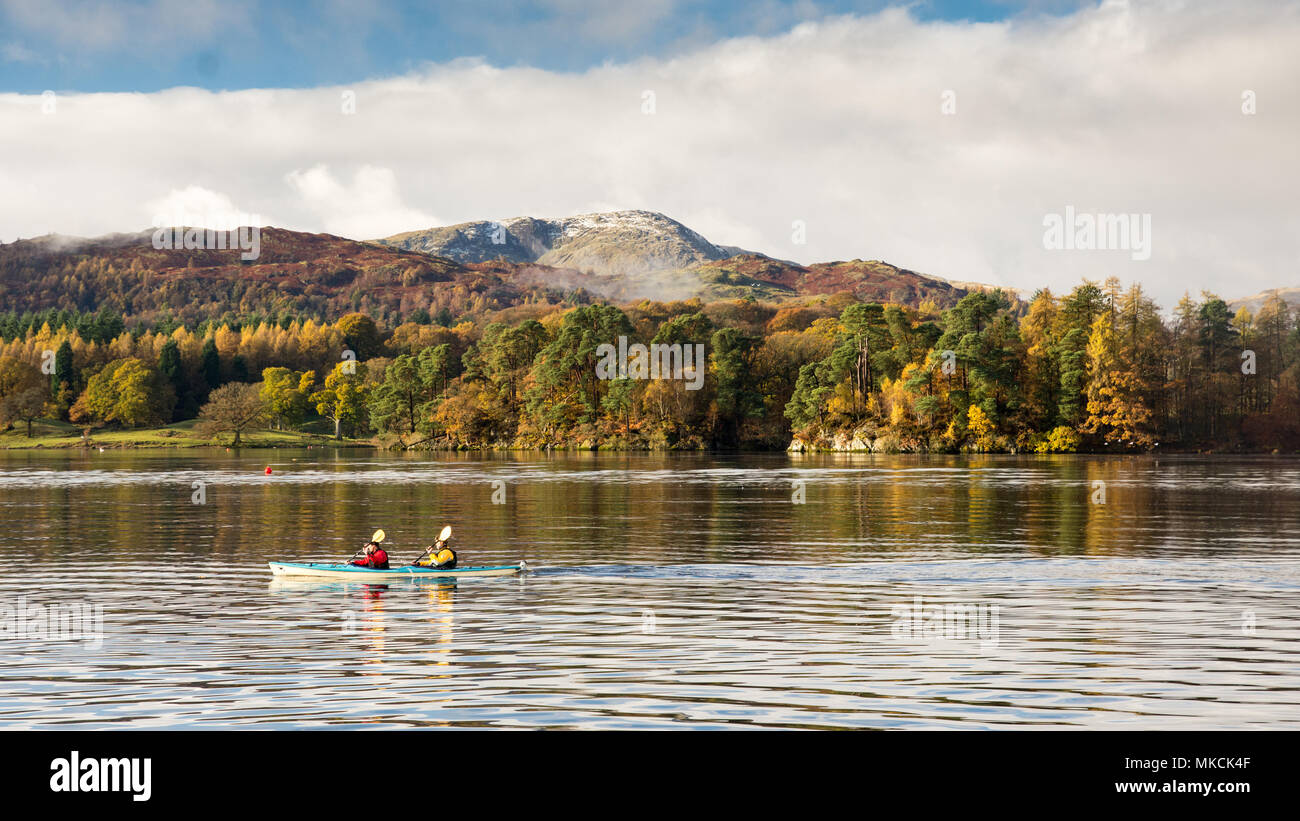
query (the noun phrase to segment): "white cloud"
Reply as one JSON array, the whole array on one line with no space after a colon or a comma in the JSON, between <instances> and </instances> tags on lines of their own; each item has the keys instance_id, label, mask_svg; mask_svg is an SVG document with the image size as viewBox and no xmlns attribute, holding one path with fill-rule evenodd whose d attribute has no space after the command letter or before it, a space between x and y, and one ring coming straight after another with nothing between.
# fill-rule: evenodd
<instances>
[{"instance_id":1,"label":"white cloud","mask_svg":"<svg viewBox=\"0 0 1300 821\"><path fill-rule=\"evenodd\" d=\"M183 189L174 189L147 205L149 224L155 227L175 227L180 226L209 228L216 230L231 230L248 225L264 226L275 222L236 207L230 196L195 185L190 185Z\"/></svg>"},{"instance_id":2,"label":"white cloud","mask_svg":"<svg viewBox=\"0 0 1300 821\"><path fill-rule=\"evenodd\" d=\"M397 225L428 227L439 223L438 218L403 204L398 188L397 178L391 169L366 165L357 169L349 186L337 181L325 165L317 165L305 171L294 170L287 175L286 180L299 194L303 203L319 218L326 232L350 237L367 239L392 234L391 227Z\"/></svg>"},{"instance_id":3,"label":"white cloud","mask_svg":"<svg viewBox=\"0 0 1300 821\"><path fill-rule=\"evenodd\" d=\"M569 74L460 61L427 67L414 75L355 84L356 114L340 113L340 88L215 93L194 89L60 97L56 114L41 115L39 97L0 94L0 240L53 231L84 234L145 228L130 221L160 197L197 185L289 227L369 238L446 222L525 215L560 216L587 211L592 203L659 210L716 241L802 261L875 258L953 279L1067 289L1081 277L1139 279L1169 307L1184 289L1210 288L1229 296L1297 282L1300 160L1293 143L1300 130L1300 9L1258 0L1223 7L1169 2L1109 3L1067 16L988 24L920 23L901 10L800 26L796 32L712 43L671 59L646 59ZM1042 248L1043 217L1069 206L1080 212L1151 213L1152 259L1141 263L1122 251L1049 251ZM807 223L807 245L791 245L791 222ZM1258 114L1242 115L1241 93L1256 93ZM940 94L956 93L957 114L942 115ZM642 91L656 93L656 114L641 114Z\"/></svg>"}]
</instances>

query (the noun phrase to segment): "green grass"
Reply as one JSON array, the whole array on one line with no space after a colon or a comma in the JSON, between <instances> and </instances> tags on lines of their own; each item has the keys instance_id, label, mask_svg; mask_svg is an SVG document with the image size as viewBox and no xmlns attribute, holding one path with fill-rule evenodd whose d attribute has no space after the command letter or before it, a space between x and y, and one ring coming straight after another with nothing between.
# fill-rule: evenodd
<instances>
[{"instance_id":1,"label":"green grass","mask_svg":"<svg viewBox=\"0 0 1300 821\"><path fill-rule=\"evenodd\" d=\"M233 434L222 434L213 439L202 438L193 431L197 420L188 420L161 427L119 430L103 429L92 431L89 441L83 440L81 427L57 420L37 420L32 427L32 438L26 437L26 423L19 423L11 430L0 434L0 449L95 447L117 448L188 447L229 447L233 440ZM319 446L340 447L368 446L369 442L353 440L337 441L320 433L293 431L250 430L241 434L241 446L250 448Z\"/></svg>"}]
</instances>

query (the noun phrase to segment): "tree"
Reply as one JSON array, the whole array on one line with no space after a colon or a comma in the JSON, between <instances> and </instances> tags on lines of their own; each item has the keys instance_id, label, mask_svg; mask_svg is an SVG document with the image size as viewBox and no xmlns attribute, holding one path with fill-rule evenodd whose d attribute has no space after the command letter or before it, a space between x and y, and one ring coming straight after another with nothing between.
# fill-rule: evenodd
<instances>
[{"instance_id":1,"label":"tree","mask_svg":"<svg viewBox=\"0 0 1300 821\"><path fill-rule=\"evenodd\" d=\"M285 367L271 367L263 370L259 391L270 418L281 429L288 425L296 425L305 418L308 408L308 396L314 375L304 383L304 378L308 374L298 374Z\"/></svg>"},{"instance_id":2,"label":"tree","mask_svg":"<svg viewBox=\"0 0 1300 821\"><path fill-rule=\"evenodd\" d=\"M204 390L209 391L221 386L221 366L220 357L214 337L208 337L205 341L200 354L200 373L204 381Z\"/></svg>"},{"instance_id":3,"label":"tree","mask_svg":"<svg viewBox=\"0 0 1300 821\"><path fill-rule=\"evenodd\" d=\"M326 378L322 389L312 394L309 399L320 415L334 422L335 438L342 439L344 428L353 433L365 424L369 389L365 382L367 369L365 364L339 362ZM347 369L352 365L352 373Z\"/></svg>"},{"instance_id":4,"label":"tree","mask_svg":"<svg viewBox=\"0 0 1300 821\"><path fill-rule=\"evenodd\" d=\"M1154 443L1150 425L1152 413L1145 402L1140 378L1123 359L1121 345L1116 336L1114 325L1115 314L1106 311L1095 320L1088 347L1091 377L1087 392L1087 418L1083 428L1086 432L1102 436L1105 442L1128 447L1146 448Z\"/></svg>"},{"instance_id":5,"label":"tree","mask_svg":"<svg viewBox=\"0 0 1300 821\"><path fill-rule=\"evenodd\" d=\"M175 400L172 389L153 368L138 358L128 357L111 361L89 379L85 390L70 410L70 419L92 427L115 423L127 428L160 423L170 417Z\"/></svg>"},{"instance_id":6,"label":"tree","mask_svg":"<svg viewBox=\"0 0 1300 821\"><path fill-rule=\"evenodd\" d=\"M238 447L241 443L241 432L249 428L265 424L269 417L266 404L262 397L259 385L239 382L231 382L211 392L208 402L200 409L198 430L201 435L210 437L225 432L234 432L232 445Z\"/></svg>"},{"instance_id":7,"label":"tree","mask_svg":"<svg viewBox=\"0 0 1300 821\"><path fill-rule=\"evenodd\" d=\"M1206 300L1201 306L1198 313L1201 324L1199 331L1199 340L1207 372L1219 372L1236 363L1231 358L1233 343L1237 333L1232 324L1232 314L1223 300L1211 294L1205 294Z\"/></svg>"},{"instance_id":8,"label":"tree","mask_svg":"<svg viewBox=\"0 0 1300 821\"><path fill-rule=\"evenodd\" d=\"M1037 429L1041 429L1057 420L1061 397L1061 363L1055 335L1059 313L1059 303L1049 289L1042 289L1035 293L1025 317L1021 320L1020 331L1026 345L1026 399L1030 418Z\"/></svg>"},{"instance_id":9,"label":"tree","mask_svg":"<svg viewBox=\"0 0 1300 821\"><path fill-rule=\"evenodd\" d=\"M11 357L0 358L0 429L7 429L16 421L26 421L26 438L32 438L32 422L41 416L48 404L51 396L49 382L33 364Z\"/></svg>"},{"instance_id":10,"label":"tree","mask_svg":"<svg viewBox=\"0 0 1300 821\"><path fill-rule=\"evenodd\" d=\"M538 354L531 375L534 385L528 396L528 411L544 430L557 431L576 424L596 421L607 382L598 378L596 349L602 344L617 345L619 336L631 336L632 326L626 315L616 307L604 305L587 305L567 311L555 336Z\"/></svg>"},{"instance_id":11,"label":"tree","mask_svg":"<svg viewBox=\"0 0 1300 821\"><path fill-rule=\"evenodd\" d=\"M711 357L716 383L716 420L714 428L714 439L728 445L738 444L740 424L746 419L762 416L764 410L763 397L756 389L754 359L759 343L758 338L735 328L723 328L714 333L711 342Z\"/></svg>"},{"instance_id":12,"label":"tree","mask_svg":"<svg viewBox=\"0 0 1300 821\"><path fill-rule=\"evenodd\" d=\"M194 404L193 398L190 394L188 383L184 373L178 343L170 338L160 351L158 369L161 376L172 388L178 400L176 407L175 414L185 414L188 405Z\"/></svg>"},{"instance_id":13,"label":"tree","mask_svg":"<svg viewBox=\"0 0 1300 821\"><path fill-rule=\"evenodd\" d=\"M955 361L957 386L952 389L953 399L964 410L968 403L970 384L969 375L972 365L978 365L978 357L984 348L979 337L1000 310L1005 310L1009 304L1005 295L1000 291L990 292L976 291L962 298L958 304L944 313L944 332L936 344L936 348L942 351L953 351Z\"/></svg>"},{"instance_id":14,"label":"tree","mask_svg":"<svg viewBox=\"0 0 1300 821\"><path fill-rule=\"evenodd\" d=\"M121 335L125 327L122 316L105 306L94 317L90 332L91 338L101 343L106 343Z\"/></svg>"},{"instance_id":15,"label":"tree","mask_svg":"<svg viewBox=\"0 0 1300 821\"><path fill-rule=\"evenodd\" d=\"M357 360L362 361L381 354L381 344L379 332L374 319L363 313L349 313L338 320L337 327L344 339L344 343L356 354Z\"/></svg>"},{"instance_id":16,"label":"tree","mask_svg":"<svg viewBox=\"0 0 1300 821\"><path fill-rule=\"evenodd\" d=\"M602 409L615 419L623 419L624 435L631 435L631 413L633 405L633 394L635 387L633 380L625 378L618 378L611 381L608 391L602 401Z\"/></svg>"},{"instance_id":17,"label":"tree","mask_svg":"<svg viewBox=\"0 0 1300 821\"><path fill-rule=\"evenodd\" d=\"M881 373L888 367L890 344L883 306L875 303L858 303L845 308L840 318L844 339L838 351L851 375L854 416L864 410L872 394L877 390Z\"/></svg>"},{"instance_id":18,"label":"tree","mask_svg":"<svg viewBox=\"0 0 1300 821\"><path fill-rule=\"evenodd\" d=\"M1255 318L1255 326L1259 344L1259 365L1258 372L1263 382L1263 395L1261 399L1265 406L1269 405L1273 396L1277 391L1278 379L1284 369L1285 342L1289 323L1289 310L1286 302L1274 291L1266 300Z\"/></svg>"},{"instance_id":19,"label":"tree","mask_svg":"<svg viewBox=\"0 0 1300 821\"><path fill-rule=\"evenodd\" d=\"M975 447L981 452L988 452L994 448L996 426L979 405L971 404L967 410L968 429L975 437Z\"/></svg>"},{"instance_id":20,"label":"tree","mask_svg":"<svg viewBox=\"0 0 1300 821\"><path fill-rule=\"evenodd\" d=\"M539 352L549 339L546 330L537 320L527 320L514 329L502 323L491 323L485 329L482 337L466 356L469 379L482 379L492 386L501 403L508 426L517 424L524 384Z\"/></svg>"},{"instance_id":21,"label":"tree","mask_svg":"<svg viewBox=\"0 0 1300 821\"><path fill-rule=\"evenodd\" d=\"M371 426L382 433L400 430L414 434L420 419L420 410L426 399L426 385L422 378L417 357L407 354L396 357L385 370L383 382L373 391L369 407Z\"/></svg>"},{"instance_id":22,"label":"tree","mask_svg":"<svg viewBox=\"0 0 1300 821\"><path fill-rule=\"evenodd\" d=\"M1059 395L1056 418L1061 425L1071 426L1081 425L1086 417L1086 394L1089 376L1087 349L1094 321L1107 307L1105 295L1095 283L1085 281L1062 300L1053 328L1052 354L1057 361L1059 376Z\"/></svg>"},{"instance_id":23,"label":"tree","mask_svg":"<svg viewBox=\"0 0 1300 821\"><path fill-rule=\"evenodd\" d=\"M1001 290L990 292L975 292L963 297L956 306L944 313L944 331L934 347L952 362L956 372L950 375L948 390L949 410L945 415L955 419L968 416L970 405L978 405L994 427L1004 424L1006 415L1017 413L1023 405L1026 347L1016 322L1009 313L1010 303L1006 295Z\"/></svg>"},{"instance_id":24,"label":"tree","mask_svg":"<svg viewBox=\"0 0 1300 821\"><path fill-rule=\"evenodd\" d=\"M1198 355L1192 378L1196 401L1203 419L1201 433L1212 441L1220 438L1230 396L1233 392L1233 374L1237 373L1239 348L1236 329L1232 326L1232 314L1223 300L1208 292L1202 292L1203 301L1196 312L1194 335Z\"/></svg>"},{"instance_id":25,"label":"tree","mask_svg":"<svg viewBox=\"0 0 1300 821\"><path fill-rule=\"evenodd\" d=\"M807 363L801 366L795 388L784 412L796 431L806 430L815 424L820 425L824 422L826 401L835 388L828 360L824 359L817 362Z\"/></svg>"},{"instance_id":26,"label":"tree","mask_svg":"<svg viewBox=\"0 0 1300 821\"><path fill-rule=\"evenodd\" d=\"M1169 408L1170 419L1166 434L1179 442L1188 441L1197 429L1203 410L1194 398L1198 391L1198 341L1199 329L1198 306L1186 292L1176 306L1171 331L1170 357L1171 361L1165 393Z\"/></svg>"},{"instance_id":27,"label":"tree","mask_svg":"<svg viewBox=\"0 0 1300 821\"><path fill-rule=\"evenodd\" d=\"M56 394L65 386L71 390L76 375L75 371L72 346L68 339L64 339L59 346L55 355L55 370L53 376L53 389Z\"/></svg>"}]
</instances>

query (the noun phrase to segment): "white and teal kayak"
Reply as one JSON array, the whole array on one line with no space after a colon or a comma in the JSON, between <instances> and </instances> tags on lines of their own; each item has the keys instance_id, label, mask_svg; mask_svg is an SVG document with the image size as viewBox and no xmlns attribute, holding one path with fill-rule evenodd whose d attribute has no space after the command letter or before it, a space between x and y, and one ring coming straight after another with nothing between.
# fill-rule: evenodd
<instances>
[{"instance_id":1,"label":"white and teal kayak","mask_svg":"<svg viewBox=\"0 0 1300 821\"><path fill-rule=\"evenodd\" d=\"M509 576L518 574L527 569L526 563L499 566L463 567L448 570L431 567L392 567L383 570L338 563L312 563L268 562L273 574L278 577L319 578L354 581L388 581L418 578L454 578L458 579Z\"/></svg>"}]
</instances>

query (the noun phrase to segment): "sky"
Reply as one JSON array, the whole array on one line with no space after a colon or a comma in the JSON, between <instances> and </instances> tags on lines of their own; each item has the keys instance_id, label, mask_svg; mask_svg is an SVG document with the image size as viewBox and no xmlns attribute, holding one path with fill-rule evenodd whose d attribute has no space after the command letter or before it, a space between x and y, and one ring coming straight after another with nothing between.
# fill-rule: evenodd
<instances>
[{"instance_id":1,"label":"sky","mask_svg":"<svg viewBox=\"0 0 1300 821\"><path fill-rule=\"evenodd\" d=\"M1300 3L1275 0L1048 2L721 2L556 0L419 3L266 3L253 0L110 2L0 1L0 243L50 233L85 235L141 230L175 215L214 225L247 221L366 239L461 221L637 208L665 213L715 241L802 262L870 258L954 280L1066 291L1083 278L1139 281L1169 309L1184 291L1210 290L1228 298L1300 284L1300 151ZM1115 248L1093 248L1073 230L1092 216L1142 229ZM1044 235L1069 220L1065 246Z\"/></svg>"},{"instance_id":2,"label":"sky","mask_svg":"<svg viewBox=\"0 0 1300 821\"><path fill-rule=\"evenodd\" d=\"M648 56L673 57L730 37L777 35L800 23L852 13L869 14L892 5L886 0L702 0L542 0L464 0L384 3L329 0L314 2L264 2L241 0L0 0L0 63L5 91L153 92L180 85L211 89L310 88L402 75L428 64L475 56L498 67L530 67L567 73ZM1057 13L1084 5L1082 0L920 0L907 5L919 20L992 21L1030 14Z\"/></svg>"}]
</instances>

